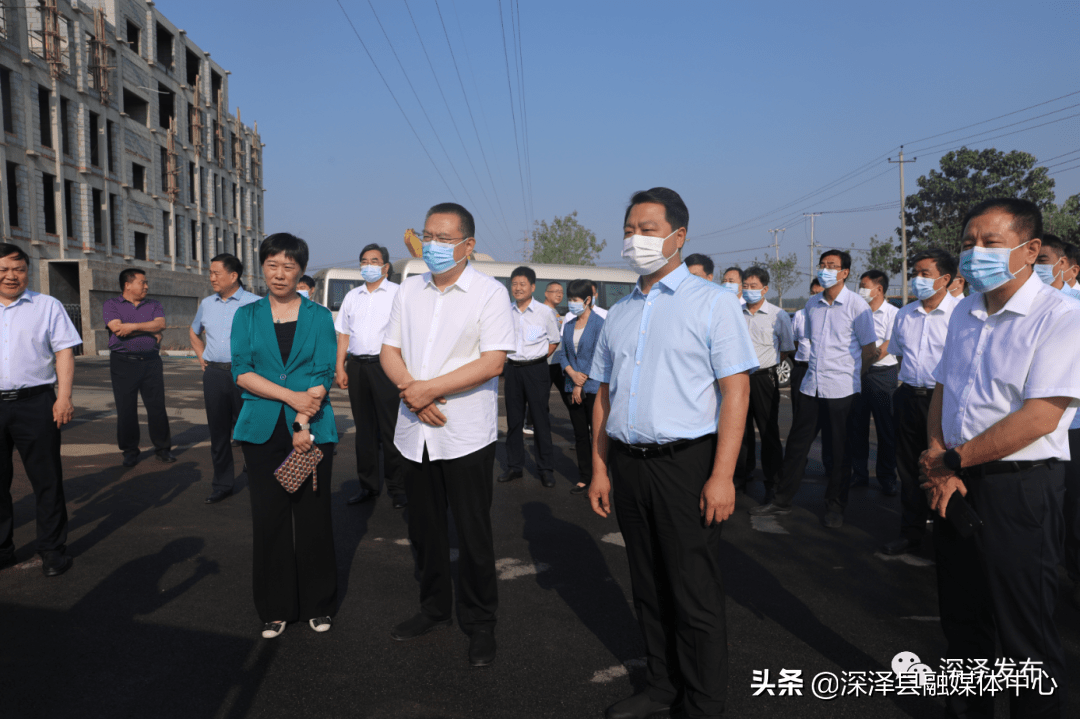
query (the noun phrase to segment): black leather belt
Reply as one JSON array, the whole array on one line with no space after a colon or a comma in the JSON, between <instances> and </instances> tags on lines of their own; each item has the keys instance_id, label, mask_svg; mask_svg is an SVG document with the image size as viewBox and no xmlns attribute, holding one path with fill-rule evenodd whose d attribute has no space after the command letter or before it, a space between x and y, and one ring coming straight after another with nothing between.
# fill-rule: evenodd
<instances>
[{"instance_id":1,"label":"black leather belt","mask_svg":"<svg viewBox=\"0 0 1080 719\"><path fill-rule=\"evenodd\" d=\"M769 367L757 370L751 373L751 377L752 376L767 374L773 375L776 371L778 365L774 365Z\"/></svg>"},{"instance_id":2,"label":"black leather belt","mask_svg":"<svg viewBox=\"0 0 1080 719\"><path fill-rule=\"evenodd\" d=\"M357 363L365 364L376 363L380 361L379 355L357 355L349 353L346 358Z\"/></svg>"},{"instance_id":3,"label":"black leather belt","mask_svg":"<svg viewBox=\"0 0 1080 719\"><path fill-rule=\"evenodd\" d=\"M208 361L205 364L209 367L230 372L231 372L231 363L216 362Z\"/></svg>"},{"instance_id":4,"label":"black leather belt","mask_svg":"<svg viewBox=\"0 0 1080 719\"><path fill-rule=\"evenodd\" d=\"M1039 466L1044 466L1051 468L1061 460L1053 458L1048 459L1024 461L994 461L962 469L962 474L969 476L980 476L1023 472Z\"/></svg>"},{"instance_id":5,"label":"black leather belt","mask_svg":"<svg viewBox=\"0 0 1080 719\"><path fill-rule=\"evenodd\" d=\"M616 450L628 456L640 459L648 459L666 455L671 456L678 452L706 441L715 440L716 434L709 434L693 439L686 439L660 444L628 444L614 439L610 439L611 446Z\"/></svg>"},{"instance_id":6,"label":"black leather belt","mask_svg":"<svg viewBox=\"0 0 1080 719\"><path fill-rule=\"evenodd\" d=\"M933 389L914 386L906 383L902 383L914 396L925 397L933 396Z\"/></svg>"},{"instance_id":7,"label":"black leather belt","mask_svg":"<svg viewBox=\"0 0 1080 719\"><path fill-rule=\"evenodd\" d=\"M799 367L804 368L808 368L808 361L803 361L793 360L793 365Z\"/></svg>"},{"instance_id":8,"label":"black leather belt","mask_svg":"<svg viewBox=\"0 0 1080 719\"><path fill-rule=\"evenodd\" d=\"M49 391L53 388L53 384L45 384L32 387L0 391L0 401L11 402L26 399Z\"/></svg>"},{"instance_id":9,"label":"black leather belt","mask_svg":"<svg viewBox=\"0 0 1080 719\"><path fill-rule=\"evenodd\" d=\"M548 358L546 356L530 360L520 361L512 360L508 360L508 363L516 367L524 367L544 363L546 363Z\"/></svg>"},{"instance_id":10,"label":"black leather belt","mask_svg":"<svg viewBox=\"0 0 1080 719\"><path fill-rule=\"evenodd\" d=\"M112 351L110 353L110 357L114 356L121 359L129 361L144 361L154 359L159 357L159 353L146 353L142 354L126 353Z\"/></svg>"}]
</instances>

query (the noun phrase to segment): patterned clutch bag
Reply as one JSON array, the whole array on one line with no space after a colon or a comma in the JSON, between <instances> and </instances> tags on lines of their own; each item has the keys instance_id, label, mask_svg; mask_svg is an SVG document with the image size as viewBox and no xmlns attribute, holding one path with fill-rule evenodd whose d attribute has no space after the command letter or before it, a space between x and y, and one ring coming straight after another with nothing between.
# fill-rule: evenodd
<instances>
[{"instance_id":1,"label":"patterned clutch bag","mask_svg":"<svg viewBox=\"0 0 1080 719\"><path fill-rule=\"evenodd\" d=\"M292 493L296 491L311 474L313 484L313 490L317 492L317 480L316 467L323 457L323 453L316 445L310 451L301 453L294 449L274 473L275 477L287 492Z\"/></svg>"}]
</instances>

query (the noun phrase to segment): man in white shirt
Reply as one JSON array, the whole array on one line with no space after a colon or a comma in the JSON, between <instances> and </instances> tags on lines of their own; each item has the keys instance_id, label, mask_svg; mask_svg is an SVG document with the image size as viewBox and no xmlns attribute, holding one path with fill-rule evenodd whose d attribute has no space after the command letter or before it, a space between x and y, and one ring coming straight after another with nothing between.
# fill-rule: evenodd
<instances>
[{"instance_id":1,"label":"man in white shirt","mask_svg":"<svg viewBox=\"0 0 1080 719\"><path fill-rule=\"evenodd\" d=\"M381 489L379 449L382 445L387 491L396 510L407 506L404 482L404 465L400 453L393 443L398 412L399 390L387 376L379 362L384 333L399 286L389 280L391 268L388 248L369 243L360 253L360 268L365 282L348 292L342 301L335 323L338 339L337 362L335 377L337 386L348 391L355 428L355 452L359 492L346 501L350 506L378 497Z\"/></svg>"},{"instance_id":2,"label":"man in white shirt","mask_svg":"<svg viewBox=\"0 0 1080 719\"><path fill-rule=\"evenodd\" d=\"M809 334L809 327L806 321L806 305L792 316L792 327L794 340L796 344L796 351L792 360L792 369L789 384L789 393L792 406L793 416L797 415L799 404L804 396L799 389L807 371L811 345ZM821 293L823 289L815 277L811 282L809 291L811 296Z\"/></svg>"},{"instance_id":3,"label":"man in white shirt","mask_svg":"<svg viewBox=\"0 0 1080 719\"><path fill-rule=\"evenodd\" d=\"M917 550L923 541L930 512L925 492L921 489L918 462L922 452L927 448L927 420L931 397L935 384L933 376L945 346L949 321L959 300L948 291L957 272L955 257L942 249L933 248L917 254L911 258L912 276L909 293L917 299L898 311L891 334L890 350L900 358L899 380L901 384L894 397L896 412L896 466L900 481L901 503L900 536L880 548L885 555L898 555Z\"/></svg>"},{"instance_id":4,"label":"man in white shirt","mask_svg":"<svg viewBox=\"0 0 1080 719\"><path fill-rule=\"evenodd\" d=\"M721 287L737 296L741 306L745 306L746 303L741 294L744 273L742 269L736 266L725 269L722 279Z\"/></svg>"},{"instance_id":5,"label":"man in white shirt","mask_svg":"<svg viewBox=\"0 0 1080 719\"><path fill-rule=\"evenodd\" d=\"M958 274L949 287L949 294L958 299L963 299L966 295L966 288L967 284L963 276Z\"/></svg>"},{"instance_id":6,"label":"man in white shirt","mask_svg":"<svg viewBox=\"0 0 1080 719\"><path fill-rule=\"evenodd\" d=\"M953 310L943 356L933 375L936 383L929 415L930 442L919 463L935 519L934 529L941 624L948 644L944 656L971 665L980 658L993 665L998 641L1005 661L1017 668L1033 662L1032 681L1009 695L1011 717L1066 717L1065 693L1070 677L1053 615L1058 591L1058 569L1063 533L1064 462L1070 459L1067 431L1080 401L1080 375L1071 359L1080 345L1080 306L1036 277L1031 269L1040 251L1043 218L1036 204L1019 199L993 199L976 205L964 219L960 268L974 291ZM955 716L992 716L994 695L949 695L946 708ZM972 536L965 536L965 526L977 526Z\"/></svg>"},{"instance_id":7,"label":"man in white shirt","mask_svg":"<svg viewBox=\"0 0 1080 719\"><path fill-rule=\"evenodd\" d=\"M851 430L848 439L851 454L852 468L851 486L864 487L869 485L869 429L871 415L874 421L877 437L876 478L885 497L898 494L896 477L894 399L897 386L899 365L890 345L898 308L886 300L889 283L888 277L883 271L872 269L862 274L858 294L870 305L878 338L876 359L863 378L862 387L852 411Z\"/></svg>"},{"instance_id":8,"label":"man in white shirt","mask_svg":"<svg viewBox=\"0 0 1080 719\"><path fill-rule=\"evenodd\" d=\"M405 487L409 502L409 538L417 554L421 612L394 627L390 636L402 642L451 623L453 593L447 511L452 510L459 540L457 613L460 625L470 637L469 660L474 667L493 663L496 653L494 634L498 597L490 513L498 419L497 403L498 382L507 354L518 348L509 296L501 282L479 272L467 262L476 245L474 219L467 209L455 203L441 203L428 210L423 233L423 257L430 271L404 280L394 301L382 348L381 363L388 377L402 390L394 441L406 462Z\"/></svg>"},{"instance_id":9,"label":"man in white shirt","mask_svg":"<svg viewBox=\"0 0 1080 719\"><path fill-rule=\"evenodd\" d=\"M860 390L863 371L877 355L876 334L870 307L863 299L843 286L850 274L851 259L848 252L830 249L821 255L817 276L825 291L810 298L806 307L811 347L808 369L800 388L801 392L816 401L800 401L800 416L794 417L785 452L780 483L774 501L751 509L750 514L758 516L787 514L800 485L812 442L818 431L820 416L823 448L830 446L833 460L826 491L826 512L822 523L829 528L841 528L848 495L850 471L850 452L846 441L852 405Z\"/></svg>"},{"instance_id":10,"label":"man in white shirt","mask_svg":"<svg viewBox=\"0 0 1080 719\"><path fill-rule=\"evenodd\" d=\"M712 259L707 255L696 253L688 256L684 261L689 272L710 282L713 282L715 264Z\"/></svg>"},{"instance_id":11,"label":"man in white shirt","mask_svg":"<svg viewBox=\"0 0 1080 719\"><path fill-rule=\"evenodd\" d=\"M745 302L742 309L760 368L750 374L750 398L742 444L736 465L735 477L736 489L743 488L751 481L756 462L755 422L761 437L761 453L766 502L770 502L774 495L783 455L779 426L779 405L780 393L777 368L781 360L791 355L795 349L791 320L786 312L766 299L770 276L764 267L754 266L744 272L742 298Z\"/></svg>"},{"instance_id":12,"label":"man in white shirt","mask_svg":"<svg viewBox=\"0 0 1080 719\"><path fill-rule=\"evenodd\" d=\"M548 359L555 351L560 340L557 314L547 306L534 300L536 276L532 268L520 266L511 273L511 292L514 298L512 310L518 334L518 349L508 355L504 373L504 394L507 416L507 468L498 478L498 482L506 482L522 477L525 457L523 429L527 401L533 416L533 435L537 453L537 463L542 485L548 488L554 487L554 452L551 438L549 401L551 378L547 366Z\"/></svg>"}]
</instances>

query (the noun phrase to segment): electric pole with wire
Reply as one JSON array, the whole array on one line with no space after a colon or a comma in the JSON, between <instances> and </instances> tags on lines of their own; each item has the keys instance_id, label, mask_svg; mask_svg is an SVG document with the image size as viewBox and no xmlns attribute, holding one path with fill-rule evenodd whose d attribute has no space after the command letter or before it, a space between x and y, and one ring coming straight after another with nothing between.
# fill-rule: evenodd
<instances>
[{"instance_id":1,"label":"electric pole with wire","mask_svg":"<svg viewBox=\"0 0 1080 719\"><path fill-rule=\"evenodd\" d=\"M780 233L780 237L782 238L784 232L786 232L786 228L781 228L777 229L771 229L767 231L773 234L773 245L775 249L776 257L778 262L780 258L779 251L779 241L777 238L777 233Z\"/></svg>"},{"instance_id":2,"label":"electric pole with wire","mask_svg":"<svg viewBox=\"0 0 1080 719\"><path fill-rule=\"evenodd\" d=\"M917 158L914 157L909 160L904 160L903 147L901 144L899 154L899 159L895 161L890 158L888 160L889 163L899 164L900 174L900 194L901 198L900 213L900 225L902 237L902 302L905 306L908 301L908 253L905 216L904 207L906 199L904 183L904 164L916 162Z\"/></svg>"},{"instance_id":3,"label":"electric pole with wire","mask_svg":"<svg viewBox=\"0 0 1080 719\"><path fill-rule=\"evenodd\" d=\"M817 213L803 213L804 217L810 216L811 222L810 247L810 256L809 273L812 280L815 276L815 271L816 263L814 255L816 243L814 238L815 218L823 213L819 212Z\"/></svg>"}]
</instances>

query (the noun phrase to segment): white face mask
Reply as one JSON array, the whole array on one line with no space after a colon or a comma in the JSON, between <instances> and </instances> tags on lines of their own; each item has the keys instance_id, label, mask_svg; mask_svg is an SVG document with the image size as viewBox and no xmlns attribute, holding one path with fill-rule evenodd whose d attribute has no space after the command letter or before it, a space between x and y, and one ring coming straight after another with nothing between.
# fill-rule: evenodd
<instances>
[{"instance_id":1,"label":"white face mask","mask_svg":"<svg viewBox=\"0 0 1080 719\"><path fill-rule=\"evenodd\" d=\"M639 275L648 275L656 272L666 265L678 252L678 248L669 256L663 256L663 243L676 232L674 232L666 237L654 237L635 234L624 239L624 246L622 252L622 256Z\"/></svg>"},{"instance_id":2,"label":"white face mask","mask_svg":"<svg viewBox=\"0 0 1080 719\"><path fill-rule=\"evenodd\" d=\"M859 296L863 298L868 304L872 301L873 297L873 289L867 288L859 288L858 291Z\"/></svg>"}]
</instances>

